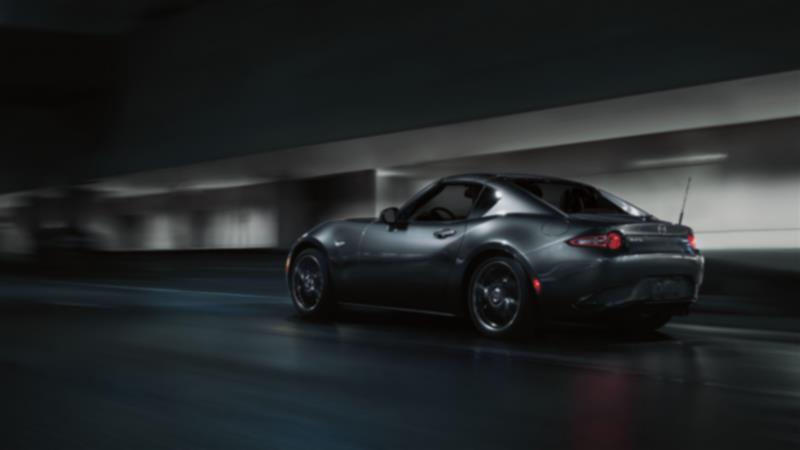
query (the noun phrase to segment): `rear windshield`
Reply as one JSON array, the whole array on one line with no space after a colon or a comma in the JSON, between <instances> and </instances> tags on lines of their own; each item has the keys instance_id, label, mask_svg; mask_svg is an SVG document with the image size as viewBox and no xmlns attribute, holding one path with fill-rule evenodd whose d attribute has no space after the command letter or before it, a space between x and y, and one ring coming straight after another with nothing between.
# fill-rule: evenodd
<instances>
[{"instance_id":1,"label":"rear windshield","mask_svg":"<svg viewBox=\"0 0 800 450\"><path fill-rule=\"evenodd\" d=\"M621 199L609 193L584 185L574 183L533 179L515 179L510 182L561 211L567 214L611 214L647 217L648 213Z\"/></svg>"}]
</instances>

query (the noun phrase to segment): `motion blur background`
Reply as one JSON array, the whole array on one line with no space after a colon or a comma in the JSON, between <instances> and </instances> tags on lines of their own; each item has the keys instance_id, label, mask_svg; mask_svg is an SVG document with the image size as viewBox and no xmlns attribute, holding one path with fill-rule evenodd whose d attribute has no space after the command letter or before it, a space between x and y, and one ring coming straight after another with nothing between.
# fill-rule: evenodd
<instances>
[{"instance_id":1,"label":"motion blur background","mask_svg":"<svg viewBox=\"0 0 800 450\"><path fill-rule=\"evenodd\" d=\"M800 266L800 40L794 3L771 1L722 8L672 3L667 8L633 2L616 6L465 2L417 7L346 3L170 0L82 1L33 0L0 3L3 67L0 77L0 142L4 155L0 173L0 252L5 262L30 262L63 249L109 252L244 249L286 249L301 232L322 221L350 216L374 216L383 207L398 204L435 177L464 172L509 171L553 175L585 181L620 195L663 219L676 221L687 177L694 177L685 217L709 258L710 275L705 293L744 297L767 291L766 297L747 307L774 309ZM794 301L784 305L796 313Z\"/></svg>"},{"instance_id":2,"label":"motion blur background","mask_svg":"<svg viewBox=\"0 0 800 450\"><path fill-rule=\"evenodd\" d=\"M352 2L295 0L0 0L0 399L0 448L134 449L483 448L800 448L800 301L800 1L731 2L566 1ZM692 226L707 263L700 300L689 317L677 317L658 334L632 339L587 330L551 331L531 342L491 342L477 336L464 322L398 315L343 314L330 324L297 320L283 278L283 258L294 239L318 222L347 217L375 217L382 208L399 204L436 177L467 172L526 172L581 180L612 192L664 220L677 221L688 177L693 178L683 223Z\"/></svg>"}]
</instances>

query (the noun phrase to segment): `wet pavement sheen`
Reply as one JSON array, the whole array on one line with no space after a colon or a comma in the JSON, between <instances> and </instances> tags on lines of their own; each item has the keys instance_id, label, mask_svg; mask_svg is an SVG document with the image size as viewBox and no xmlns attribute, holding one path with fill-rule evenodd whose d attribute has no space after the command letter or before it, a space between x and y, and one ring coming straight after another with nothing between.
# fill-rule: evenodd
<instances>
[{"instance_id":1,"label":"wet pavement sheen","mask_svg":"<svg viewBox=\"0 0 800 450\"><path fill-rule=\"evenodd\" d=\"M276 266L262 272L233 267L207 274L172 274L147 280L7 278L0 281L0 424L0 447L11 449L496 449L524 449L800 448L800 334L716 326L713 321L677 320L658 333L639 338L621 337L599 329L560 327L524 342L498 342L479 337L461 320L347 311L334 322L307 322L295 317Z\"/></svg>"}]
</instances>

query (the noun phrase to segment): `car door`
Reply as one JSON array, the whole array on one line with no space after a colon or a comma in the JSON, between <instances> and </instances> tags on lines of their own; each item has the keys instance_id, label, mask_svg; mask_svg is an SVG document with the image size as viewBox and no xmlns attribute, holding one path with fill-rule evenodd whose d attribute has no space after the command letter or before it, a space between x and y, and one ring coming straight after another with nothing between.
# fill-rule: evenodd
<instances>
[{"instance_id":1,"label":"car door","mask_svg":"<svg viewBox=\"0 0 800 450\"><path fill-rule=\"evenodd\" d=\"M363 303L402 308L436 311L446 310L447 284L466 230L466 221L481 188L477 183L438 183L413 203L403 208L400 214L400 224L395 226L377 221L368 226L362 239L359 251L358 272L360 276L357 298Z\"/></svg>"}]
</instances>

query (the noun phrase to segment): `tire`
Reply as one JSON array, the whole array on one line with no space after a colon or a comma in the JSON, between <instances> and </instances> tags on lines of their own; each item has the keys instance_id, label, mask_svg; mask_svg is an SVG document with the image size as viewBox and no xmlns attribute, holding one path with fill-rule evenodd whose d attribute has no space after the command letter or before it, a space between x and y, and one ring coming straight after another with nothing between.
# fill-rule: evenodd
<instances>
[{"instance_id":1,"label":"tire","mask_svg":"<svg viewBox=\"0 0 800 450\"><path fill-rule=\"evenodd\" d=\"M289 281L291 298L300 317L311 319L329 318L335 309L335 301L331 284L328 260L322 252L316 249L306 249L299 253L292 262Z\"/></svg>"},{"instance_id":2,"label":"tire","mask_svg":"<svg viewBox=\"0 0 800 450\"><path fill-rule=\"evenodd\" d=\"M488 259L479 264L470 277L467 292L467 308L473 324L480 333L491 338L509 338L530 335L535 331L538 305L528 276L520 263L511 257L497 256Z\"/></svg>"},{"instance_id":3,"label":"tire","mask_svg":"<svg viewBox=\"0 0 800 450\"><path fill-rule=\"evenodd\" d=\"M668 323L672 317L671 313L657 312L648 313L642 312L636 313L627 313L615 319L612 324L616 330L626 334L645 334L654 332Z\"/></svg>"}]
</instances>

